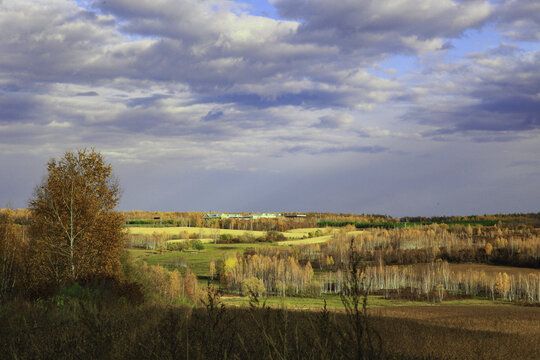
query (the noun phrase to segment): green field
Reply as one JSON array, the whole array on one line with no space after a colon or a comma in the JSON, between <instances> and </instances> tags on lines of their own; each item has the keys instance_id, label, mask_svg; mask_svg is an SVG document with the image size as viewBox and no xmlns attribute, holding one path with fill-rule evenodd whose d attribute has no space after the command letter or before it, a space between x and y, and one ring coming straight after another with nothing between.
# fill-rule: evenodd
<instances>
[{"instance_id":1,"label":"green field","mask_svg":"<svg viewBox=\"0 0 540 360\"><path fill-rule=\"evenodd\" d=\"M268 243L256 243L252 244L205 244L205 250L185 252L187 251L164 251L161 255L159 251L153 250L127 249L134 259L141 259L152 265L159 265L167 267L173 266L175 260L181 258L187 260L187 265L193 273L199 277L209 277L209 265L212 260L216 261L220 259L224 259L237 253L243 253L243 251L249 248L267 247Z\"/></svg>"},{"instance_id":2,"label":"green field","mask_svg":"<svg viewBox=\"0 0 540 360\"><path fill-rule=\"evenodd\" d=\"M239 230L217 229L190 227L160 227L139 226L135 227L128 227L129 233L135 235L151 235L155 233L166 234L167 237L178 236L186 232L190 234L196 233L204 244L204 250L196 251L165 251L161 253L157 250L128 249L131 256L137 260L141 259L152 265L160 265L172 269L183 259L192 272L200 278L206 279L209 275L209 265L212 260L216 261L238 253L243 253L245 249L273 246L287 246L313 244L322 243L331 239L333 235L327 235L309 238L310 234L314 234L317 230L324 233L326 229L318 228L312 228L294 229L281 233L289 240L275 243L252 243L230 244L214 244L213 237L223 234L229 234L235 236L240 236L247 233L255 237L261 237L266 235L266 232L261 231ZM168 243L184 242L183 239L167 240Z\"/></svg>"},{"instance_id":3,"label":"green field","mask_svg":"<svg viewBox=\"0 0 540 360\"><path fill-rule=\"evenodd\" d=\"M264 231L241 230L219 229L215 229L199 227L169 227L135 226L128 226L127 228L129 233L135 235L151 235L155 233L160 234L165 234L169 236L177 236L186 232L189 234L196 234L202 238L211 238L216 235L229 234L235 236L240 236L245 234L249 234L256 238L259 237L264 237L267 233ZM308 237L310 232L314 232L318 230L322 231L326 230L323 228L305 228L301 229L295 229L280 233L289 239L300 239L304 237Z\"/></svg>"}]
</instances>

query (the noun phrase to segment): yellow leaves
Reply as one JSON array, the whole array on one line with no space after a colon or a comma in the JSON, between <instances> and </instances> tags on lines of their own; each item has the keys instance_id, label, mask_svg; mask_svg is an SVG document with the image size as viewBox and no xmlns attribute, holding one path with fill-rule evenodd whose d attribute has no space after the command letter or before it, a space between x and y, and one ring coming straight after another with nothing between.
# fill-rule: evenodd
<instances>
[{"instance_id":1,"label":"yellow leaves","mask_svg":"<svg viewBox=\"0 0 540 360\"><path fill-rule=\"evenodd\" d=\"M496 277L495 290L504 297L506 297L510 289L510 278L506 272L500 273L502 272L499 272Z\"/></svg>"},{"instance_id":2,"label":"yellow leaves","mask_svg":"<svg viewBox=\"0 0 540 360\"><path fill-rule=\"evenodd\" d=\"M472 228L469 223L465 228L466 233L469 237L472 236L473 232Z\"/></svg>"},{"instance_id":3,"label":"yellow leaves","mask_svg":"<svg viewBox=\"0 0 540 360\"><path fill-rule=\"evenodd\" d=\"M51 257L45 260L42 253L36 252L31 262L37 264L50 263L56 267L47 270L40 266L35 269L50 281L64 281L118 276L120 250L124 247L125 234L123 227L123 218L114 211L120 197L119 186L112 176L112 167L106 163L100 153L92 149L83 149L76 152L68 152L59 160L52 159L47 165L47 177L37 189L29 207L32 213L31 231L34 236L34 246L39 247L41 251L48 251ZM50 273L55 273L56 279L51 278ZM68 274L63 269L69 269Z\"/></svg>"},{"instance_id":4,"label":"yellow leaves","mask_svg":"<svg viewBox=\"0 0 540 360\"><path fill-rule=\"evenodd\" d=\"M214 260L211 260L209 264L209 273L212 280L213 280L214 276L216 272L216 268Z\"/></svg>"},{"instance_id":5,"label":"yellow leaves","mask_svg":"<svg viewBox=\"0 0 540 360\"><path fill-rule=\"evenodd\" d=\"M314 274L314 272L310 262L308 261L304 269L304 273L305 281L308 282L311 280Z\"/></svg>"},{"instance_id":6,"label":"yellow leaves","mask_svg":"<svg viewBox=\"0 0 540 360\"><path fill-rule=\"evenodd\" d=\"M247 279L245 279L242 283L242 291L244 295L247 295L251 293L251 292L258 295L259 296L263 295L266 291L265 287L264 282L256 277L251 277Z\"/></svg>"},{"instance_id":7,"label":"yellow leaves","mask_svg":"<svg viewBox=\"0 0 540 360\"><path fill-rule=\"evenodd\" d=\"M329 254L326 258L326 262L327 266L333 266L335 262L334 263L334 258L330 255Z\"/></svg>"},{"instance_id":8,"label":"yellow leaves","mask_svg":"<svg viewBox=\"0 0 540 360\"><path fill-rule=\"evenodd\" d=\"M491 243L487 242L489 243L486 243L485 248L486 255L490 256L493 250L493 247Z\"/></svg>"},{"instance_id":9,"label":"yellow leaves","mask_svg":"<svg viewBox=\"0 0 540 360\"><path fill-rule=\"evenodd\" d=\"M508 240L504 238L499 236L497 238L495 243L497 248L504 248L508 246Z\"/></svg>"},{"instance_id":10,"label":"yellow leaves","mask_svg":"<svg viewBox=\"0 0 540 360\"><path fill-rule=\"evenodd\" d=\"M180 297L180 293L181 277L180 273L176 270L175 270L170 274L169 283L169 289L168 293L170 297L174 299Z\"/></svg>"},{"instance_id":11,"label":"yellow leaves","mask_svg":"<svg viewBox=\"0 0 540 360\"><path fill-rule=\"evenodd\" d=\"M232 256L227 258L224 263L224 270L225 274L226 274L233 270L238 264L238 260L236 256Z\"/></svg>"}]
</instances>

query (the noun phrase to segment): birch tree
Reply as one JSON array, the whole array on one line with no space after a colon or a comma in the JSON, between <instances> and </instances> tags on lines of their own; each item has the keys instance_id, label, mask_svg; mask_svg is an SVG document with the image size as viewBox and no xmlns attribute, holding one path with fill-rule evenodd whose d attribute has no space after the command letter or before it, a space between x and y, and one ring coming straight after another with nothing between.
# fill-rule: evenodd
<instances>
[{"instance_id":1,"label":"birch tree","mask_svg":"<svg viewBox=\"0 0 540 360\"><path fill-rule=\"evenodd\" d=\"M37 255L39 268L43 275L50 280L52 273L57 282L102 277L110 277L115 275L119 266L119 256L124 244L125 236L122 217L114 211L120 199L119 185L113 176L111 165L106 163L101 154L93 149L83 149L76 152L66 152L60 160L51 159L47 165L47 175L36 189L33 197L28 204L33 216L31 227L34 237L34 248L38 249Z\"/></svg>"}]
</instances>

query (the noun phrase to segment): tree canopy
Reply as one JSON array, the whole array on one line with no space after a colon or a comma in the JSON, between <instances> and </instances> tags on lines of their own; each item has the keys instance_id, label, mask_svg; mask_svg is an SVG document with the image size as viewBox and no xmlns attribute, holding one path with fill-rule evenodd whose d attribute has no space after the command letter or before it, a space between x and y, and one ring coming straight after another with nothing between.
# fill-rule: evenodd
<instances>
[{"instance_id":1,"label":"tree canopy","mask_svg":"<svg viewBox=\"0 0 540 360\"><path fill-rule=\"evenodd\" d=\"M83 149L75 152L66 152L60 160L52 159L47 163L47 175L35 190L33 198L29 201L29 207L32 212L31 230L33 235L33 243L31 248L34 253L34 262L39 280L59 283L106 277L115 277L119 267L119 256L124 244L125 234L123 228L123 217L114 210L120 199L119 185L113 174L112 166L106 162L101 154L93 149Z\"/></svg>"}]
</instances>

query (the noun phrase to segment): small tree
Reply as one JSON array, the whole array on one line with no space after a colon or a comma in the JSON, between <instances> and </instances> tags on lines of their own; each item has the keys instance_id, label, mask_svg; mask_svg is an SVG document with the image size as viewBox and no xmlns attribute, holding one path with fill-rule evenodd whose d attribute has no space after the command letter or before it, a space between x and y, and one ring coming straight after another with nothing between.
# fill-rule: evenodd
<instances>
[{"instance_id":1,"label":"small tree","mask_svg":"<svg viewBox=\"0 0 540 360\"><path fill-rule=\"evenodd\" d=\"M343 334L343 340L349 345L343 348L346 349L355 348L355 355L343 351L342 355L347 358L353 358L358 360L379 358L381 355L381 339L379 335L371 326L368 315L367 306L368 296L370 285L366 275L367 264L362 259L361 254L355 246L355 240L353 236L350 241L348 265L345 272L345 279L340 293L340 297L345 309L347 315L349 328Z\"/></svg>"},{"instance_id":2,"label":"small tree","mask_svg":"<svg viewBox=\"0 0 540 360\"><path fill-rule=\"evenodd\" d=\"M209 273L212 281L213 279L214 281L214 276L216 272L216 266L214 260L211 260L209 264Z\"/></svg>"},{"instance_id":3,"label":"small tree","mask_svg":"<svg viewBox=\"0 0 540 360\"><path fill-rule=\"evenodd\" d=\"M119 266L120 252L124 245L125 235L123 228L123 217L114 211L120 199L119 183L113 178L111 164L106 164L101 154L93 149L83 149L76 152L66 152L60 160L51 159L47 165L47 176L36 189L33 197L28 204L32 214L31 228L33 237L34 260L38 274L45 281L55 280L58 284L66 281L116 276Z\"/></svg>"},{"instance_id":4,"label":"small tree","mask_svg":"<svg viewBox=\"0 0 540 360\"><path fill-rule=\"evenodd\" d=\"M0 210L0 303L14 293L16 289L21 289L23 280L24 272L25 257L27 249L27 244L21 236L20 228L14 224L10 208L4 210Z\"/></svg>"}]
</instances>

